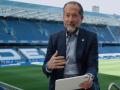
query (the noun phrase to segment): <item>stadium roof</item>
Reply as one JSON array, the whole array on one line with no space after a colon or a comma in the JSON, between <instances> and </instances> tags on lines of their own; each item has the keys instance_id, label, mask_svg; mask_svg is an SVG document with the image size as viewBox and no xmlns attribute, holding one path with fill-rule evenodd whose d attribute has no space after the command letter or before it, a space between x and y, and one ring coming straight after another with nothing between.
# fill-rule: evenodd
<instances>
[{"instance_id":1,"label":"stadium roof","mask_svg":"<svg viewBox=\"0 0 120 90\"><path fill-rule=\"evenodd\" d=\"M63 19L63 9L61 8L48 6L40 5L33 4L23 3L11 1L5 0L1 0L0 3L0 16L7 17L9 16L21 18L33 19L46 20L50 21L48 20L57 21L62 21ZM85 12L85 17L83 22L86 23L100 24L113 25L120 25L120 16L114 15L103 14L99 13L91 12Z\"/></svg>"}]
</instances>

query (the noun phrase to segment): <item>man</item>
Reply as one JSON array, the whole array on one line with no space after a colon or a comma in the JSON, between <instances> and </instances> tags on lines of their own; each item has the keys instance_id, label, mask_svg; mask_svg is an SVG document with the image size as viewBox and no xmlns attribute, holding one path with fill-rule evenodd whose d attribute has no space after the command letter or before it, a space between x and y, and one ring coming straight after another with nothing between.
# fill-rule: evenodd
<instances>
[{"instance_id":1,"label":"man","mask_svg":"<svg viewBox=\"0 0 120 90\"><path fill-rule=\"evenodd\" d=\"M67 78L77 76L83 75L87 75L89 76L89 80L84 82L85 83L80 84L80 87L84 88L79 90L99 90L98 77L97 79L98 67L98 49L97 38L96 34L87 31L79 27L83 20L83 9L81 5L77 2L73 1L70 1L64 5L64 14L63 16L64 20L64 24L65 30L63 31L61 31L50 36L49 44L48 45L47 52L44 63L43 67L43 71L49 78L50 76L49 89L50 90L55 90L55 80L63 78Z\"/></svg>"}]
</instances>

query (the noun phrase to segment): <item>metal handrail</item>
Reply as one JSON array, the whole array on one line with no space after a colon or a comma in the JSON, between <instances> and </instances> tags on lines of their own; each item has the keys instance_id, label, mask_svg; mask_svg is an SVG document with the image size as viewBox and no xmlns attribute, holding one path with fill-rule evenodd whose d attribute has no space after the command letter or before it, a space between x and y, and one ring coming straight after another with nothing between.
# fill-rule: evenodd
<instances>
[{"instance_id":1,"label":"metal handrail","mask_svg":"<svg viewBox=\"0 0 120 90\"><path fill-rule=\"evenodd\" d=\"M116 90L120 90L120 86L115 83L114 84L113 82L109 84L108 89L108 90L112 90L112 87L116 88Z\"/></svg>"}]
</instances>

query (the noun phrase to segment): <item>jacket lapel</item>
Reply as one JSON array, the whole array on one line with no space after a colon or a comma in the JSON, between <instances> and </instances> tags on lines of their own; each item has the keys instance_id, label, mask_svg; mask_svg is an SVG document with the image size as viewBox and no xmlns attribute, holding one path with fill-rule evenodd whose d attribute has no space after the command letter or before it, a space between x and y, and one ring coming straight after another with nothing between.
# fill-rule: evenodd
<instances>
[{"instance_id":1,"label":"jacket lapel","mask_svg":"<svg viewBox=\"0 0 120 90\"><path fill-rule=\"evenodd\" d=\"M58 53L62 56L66 57L66 34L64 30L62 33L60 33L58 40Z\"/></svg>"},{"instance_id":2,"label":"jacket lapel","mask_svg":"<svg viewBox=\"0 0 120 90\"><path fill-rule=\"evenodd\" d=\"M66 35L65 31L62 31L62 33L60 33L57 40L58 40L57 43L57 47L58 53L60 56L64 56L66 59ZM64 69L58 69L57 72L58 70L57 75L58 76L56 77L61 78L63 77Z\"/></svg>"},{"instance_id":3,"label":"jacket lapel","mask_svg":"<svg viewBox=\"0 0 120 90\"><path fill-rule=\"evenodd\" d=\"M76 51L76 60L78 61L81 57L85 46L86 40L86 36L83 30L81 29L79 29L78 37L77 38ZM64 30L59 36L58 41L58 53L62 56L66 57L66 34Z\"/></svg>"},{"instance_id":4,"label":"jacket lapel","mask_svg":"<svg viewBox=\"0 0 120 90\"><path fill-rule=\"evenodd\" d=\"M83 30L79 29L79 33L77 39L76 52L76 59L78 63L79 61L82 56L83 51L85 47L86 40L85 36L86 36Z\"/></svg>"}]
</instances>

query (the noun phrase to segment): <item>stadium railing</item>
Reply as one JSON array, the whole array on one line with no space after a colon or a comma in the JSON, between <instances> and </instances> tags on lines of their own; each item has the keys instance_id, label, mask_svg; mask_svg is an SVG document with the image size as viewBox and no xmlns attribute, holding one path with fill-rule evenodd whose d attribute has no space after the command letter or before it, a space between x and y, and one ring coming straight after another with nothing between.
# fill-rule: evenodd
<instances>
[{"instance_id":1,"label":"stadium railing","mask_svg":"<svg viewBox=\"0 0 120 90\"><path fill-rule=\"evenodd\" d=\"M113 82L109 84L108 89L108 90L112 90L113 86L116 90L120 90L120 86L115 83L113 83Z\"/></svg>"}]
</instances>

